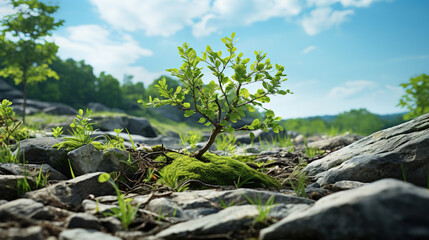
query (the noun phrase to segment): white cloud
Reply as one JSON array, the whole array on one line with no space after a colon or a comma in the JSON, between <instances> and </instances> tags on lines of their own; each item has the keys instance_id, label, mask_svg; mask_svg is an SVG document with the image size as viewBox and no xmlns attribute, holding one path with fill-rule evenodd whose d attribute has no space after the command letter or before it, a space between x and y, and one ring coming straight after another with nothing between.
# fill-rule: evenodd
<instances>
[{"instance_id":1,"label":"white cloud","mask_svg":"<svg viewBox=\"0 0 429 240\"><path fill-rule=\"evenodd\" d=\"M53 39L59 47L58 55L62 58L72 58L76 60L85 60L85 62L93 66L95 74L98 74L102 71L112 75L121 81L125 73L134 75L134 79L138 81L143 81L147 85L162 73L152 73L142 67L132 66L136 61L142 57L153 55L152 51L139 46L137 42L133 40L131 36L127 35L116 41L113 38L108 30L97 25L82 25L67 28L68 37L53 35Z\"/></svg>"},{"instance_id":2,"label":"white cloud","mask_svg":"<svg viewBox=\"0 0 429 240\"><path fill-rule=\"evenodd\" d=\"M116 28L128 31L144 30L147 36L161 35L162 36L170 36L188 26L192 28L193 35L199 37L206 36L226 26L243 26L251 24L255 22L265 21L271 18L286 18L298 15L301 11L301 7L298 0L178 0L129 0L125 1L109 0L91 0L92 4L96 6L101 18Z\"/></svg>"},{"instance_id":3,"label":"white cloud","mask_svg":"<svg viewBox=\"0 0 429 240\"><path fill-rule=\"evenodd\" d=\"M309 6L319 6L317 7L328 6L336 3L340 3L343 7L367 7L371 5L372 3L378 1L376 0L308 0L307 2Z\"/></svg>"},{"instance_id":4,"label":"white cloud","mask_svg":"<svg viewBox=\"0 0 429 240\"><path fill-rule=\"evenodd\" d=\"M304 17L301 23L305 30L307 34L311 35L315 35L322 31L329 29L333 26L337 26L346 20L348 15L354 14L353 10L334 11L330 8L319 8L311 11L310 16Z\"/></svg>"},{"instance_id":5,"label":"white cloud","mask_svg":"<svg viewBox=\"0 0 429 240\"><path fill-rule=\"evenodd\" d=\"M358 80L356 81L350 81L346 82L340 86L335 87L331 89L331 90L328 94L328 98L343 99L344 99L355 96L364 92L364 90L369 90L373 89L378 85L374 82L365 80Z\"/></svg>"},{"instance_id":6,"label":"white cloud","mask_svg":"<svg viewBox=\"0 0 429 240\"><path fill-rule=\"evenodd\" d=\"M129 0L125 1L109 0L91 0L100 14L101 18L116 28L129 31L144 30L147 36L159 35L164 36L169 36L184 28L185 26L194 24L194 18L201 18L210 9L210 0L182 0L178 1L174 0Z\"/></svg>"},{"instance_id":7,"label":"white cloud","mask_svg":"<svg viewBox=\"0 0 429 240\"><path fill-rule=\"evenodd\" d=\"M302 54L305 55L317 49L317 47L315 46L310 46L306 47L304 50L303 48Z\"/></svg>"},{"instance_id":8,"label":"white cloud","mask_svg":"<svg viewBox=\"0 0 429 240\"><path fill-rule=\"evenodd\" d=\"M284 18L286 19L300 14L302 9L298 1L294 0L215 0L209 12L202 17L201 20L193 25L193 34L198 37L206 36L224 27L233 26L246 26L254 23L268 20L272 18Z\"/></svg>"}]
</instances>

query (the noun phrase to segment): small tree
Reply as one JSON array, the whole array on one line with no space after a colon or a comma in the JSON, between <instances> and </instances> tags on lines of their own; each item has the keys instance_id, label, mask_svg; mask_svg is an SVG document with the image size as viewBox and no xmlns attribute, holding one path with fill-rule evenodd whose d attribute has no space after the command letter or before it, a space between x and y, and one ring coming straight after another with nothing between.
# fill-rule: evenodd
<instances>
[{"instance_id":1,"label":"small tree","mask_svg":"<svg viewBox=\"0 0 429 240\"><path fill-rule=\"evenodd\" d=\"M184 64L178 69L166 69L181 81L184 86L179 86L175 89L169 89L165 79L160 80L156 86L163 99L149 97L149 102L139 101L142 105L157 107L165 105L171 105L176 106L184 112L185 118L197 113L201 116L198 122L212 127L211 135L204 147L195 152L193 156L199 160L214 142L217 135L222 132L228 132L232 133L237 130L247 130L262 129L267 132L270 126L277 133L284 129L277 123L281 118L275 116L274 112L263 107L263 103L270 103L270 95L291 93L290 90L281 90L281 82L286 81L283 66L275 64L275 70L272 75L273 66L270 61L262 51L255 51L256 60L249 66L250 59L243 58L243 53L236 54L236 50L234 38L235 32L229 37L222 38L228 53L226 57L222 57L222 51L214 52L210 46L206 46L206 51L202 53L202 57L198 57L195 50L191 48L185 42L182 47L177 47ZM256 118L250 125L246 125L240 128L235 128L231 125L246 116L245 111L255 112L255 107L260 107L266 110L264 122ZM201 63L205 63L212 73L215 79L207 85L203 84L201 68L197 65ZM259 82L261 88L252 94L245 86ZM234 73L229 77L224 73L230 67ZM190 96L191 102L185 102L185 96ZM254 138L253 132L249 137Z\"/></svg>"},{"instance_id":2,"label":"small tree","mask_svg":"<svg viewBox=\"0 0 429 240\"><path fill-rule=\"evenodd\" d=\"M404 119L406 120L414 118L429 112L429 75L423 74L419 76L411 79L408 83L404 83L400 85L404 88L406 93L402 96L398 105L402 107L406 107L410 112L404 115Z\"/></svg>"},{"instance_id":3,"label":"small tree","mask_svg":"<svg viewBox=\"0 0 429 240\"><path fill-rule=\"evenodd\" d=\"M23 110L23 122L25 122L26 100L27 100L26 91L27 84L43 81L50 77L58 79L58 75L48 66L55 57L58 47L52 42L47 42L46 37L51 35L51 31L62 25L63 21L56 21L51 15L57 11L58 6L53 6L47 5L36 0L11 0L11 3L18 12L5 17L1 22L3 29L0 39L0 47L5 57L4 60L5 68L0 70L0 76L6 77L11 76L17 85L22 82L24 99ZM13 38L9 39L5 37L7 33L11 34Z\"/></svg>"}]
</instances>

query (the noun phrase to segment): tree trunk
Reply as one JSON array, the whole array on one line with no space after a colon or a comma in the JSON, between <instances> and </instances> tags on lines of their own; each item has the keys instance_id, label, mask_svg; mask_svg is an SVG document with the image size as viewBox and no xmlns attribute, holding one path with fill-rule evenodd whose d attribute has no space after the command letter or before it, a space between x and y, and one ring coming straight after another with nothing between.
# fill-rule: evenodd
<instances>
[{"instance_id":1,"label":"tree trunk","mask_svg":"<svg viewBox=\"0 0 429 240\"><path fill-rule=\"evenodd\" d=\"M220 126L216 126L213 130L208 141L207 142L204 147L198 150L193 154L191 156L196 158L199 160L201 160L202 156L211 146L214 142L216 138L216 137L221 131L223 127L219 125Z\"/></svg>"},{"instance_id":2,"label":"tree trunk","mask_svg":"<svg viewBox=\"0 0 429 240\"><path fill-rule=\"evenodd\" d=\"M26 90L27 75L27 71L25 69L23 72L23 99L24 97L23 106L23 113L22 118L23 124L25 124L26 108L27 99Z\"/></svg>"}]
</instances>

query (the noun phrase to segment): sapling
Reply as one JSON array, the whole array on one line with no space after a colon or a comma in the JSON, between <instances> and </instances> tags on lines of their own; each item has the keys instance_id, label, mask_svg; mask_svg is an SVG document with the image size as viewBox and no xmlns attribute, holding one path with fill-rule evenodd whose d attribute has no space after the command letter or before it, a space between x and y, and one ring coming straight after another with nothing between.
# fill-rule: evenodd
<instances>
[{"instance_id":1,"label":"sapling","mask_svg":"<svg viewBox=\"0 0 429 240\"><path fill-rule=\"evenodd\" d=\"M235 40L235 32L229 37L221 38L227 49L227 54L223 57L221 51L215 52L209 45L199 58L195 50L186 43L181 47L177 47L184 64L178 69L166 69L173 76L178 78L182 84L175 89L168 87L164 78L156 85L162 99L149 97L148 101L138 100L145 106L159 107L165 105L177 106L180 110L184 111L184 116L189 117L197 113L201 117L198 122L212 128L211 134L206 144L191 155L199 159L210 148L219 133L224 132L232 133L237 130L249 130L262 129L267 132L270 127L277 133L284 129L277 123L281 118L275 116L274 112L264 107L263 103L270 102L270 95L291 93L290 90L281 90L281 83L286 80L284 72L284 66L276 64L274 69L270 61L262 51L255 51L255 61L249 65L250 58L243 58L243 53L236 53ZM237 128L232 125L246 116L246 111L254 112L257 106L265 110L265 119L262 123L258 118L249 125ZM212 73L214 80L204 85L202 70L200 63L204 64ZM258 84L262 87L253 93L245 87L252 84ZM226 69L232 69L233 73L230 77L226 75ZM251 132L250 136L253 140L254 136Z\"/></svg>"}]
</instances>

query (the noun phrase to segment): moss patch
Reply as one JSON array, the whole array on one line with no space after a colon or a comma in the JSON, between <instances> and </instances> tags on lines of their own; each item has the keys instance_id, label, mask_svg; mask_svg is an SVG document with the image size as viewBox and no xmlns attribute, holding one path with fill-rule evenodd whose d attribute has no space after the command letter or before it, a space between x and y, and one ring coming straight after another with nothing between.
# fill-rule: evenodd
<instances>
[{"instance_id":1,"label":"moss patch","mask_svg":"<svg viewBox=\"0 0 429 240\"><path fill-rule=\"evenodd\" d=\"M273 187L279 189L281 185L277 180L262 173L256 171L245 164L230 157L219 156L209 153L203 154L204 162L196 159L189 156L176 153L167 153L167 156L174 159L172 163L164 167L165 171L170 171L173 175L175 171L179 178L180 179L196 179L210 184L223 185L232 185L238 181L242 182L247 179L251 178L245 186L260 187ZM156 161L164 161L165 157L163 156L159 156Z\"/></svg>"}]
</instances>

